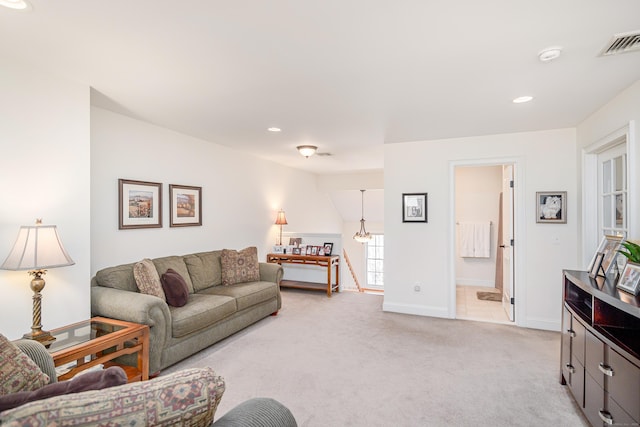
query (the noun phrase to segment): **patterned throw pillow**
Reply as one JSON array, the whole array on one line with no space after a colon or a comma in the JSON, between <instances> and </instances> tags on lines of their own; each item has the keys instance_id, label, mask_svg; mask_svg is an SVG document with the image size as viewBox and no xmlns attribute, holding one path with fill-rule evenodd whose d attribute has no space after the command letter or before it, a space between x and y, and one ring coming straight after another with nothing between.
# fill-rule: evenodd
<instances>
[{"instance_id":1,"label":"patterned throw pillow","mask_svg":"<svg viewBox=\"0 0 640 427\"><path fill-rule=\"evenodd\" d=\"M134 265L133 271L136 284L140 292L158 297L164 300L166 299L158 273L154 264L150 259L144 259Z\"/></svg>"},{"instance_id":2,"label":"patterned throw pillow","mask_svg":"<svg viewBox=\"0 0 640 427\"><path fill-rule=\"evenodd\" d=\"M222 280L222 284L226 286L232 285L237 283L241 283L260 280L258 256L256 247L249 247L239 251L223 249L221 254Z\"/></svg>"},{"instance_id":3,"label":"patterned throw pillow","mask_svg":"<svg viewBox=\"0 0 640 427\"><path fill-rule=\"evenodd\" d=\"M0 396L23 391L32 391L40 388L49 383L49 377L41 371L39 367L24 353L0 333Z\"/></svg>"}]
</instances>

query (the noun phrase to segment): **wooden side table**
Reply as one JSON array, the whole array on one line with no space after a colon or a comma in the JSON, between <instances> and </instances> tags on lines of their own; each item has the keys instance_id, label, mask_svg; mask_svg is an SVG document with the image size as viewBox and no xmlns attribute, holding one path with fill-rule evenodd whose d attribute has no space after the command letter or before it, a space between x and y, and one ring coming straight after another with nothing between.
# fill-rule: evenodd
<instances>
[{"instance_id":1,"label":"wooden side table","mask_svg":"<svg viewBox=\"0 0 640 427\"><path fill-rule=\"evenodd\" d=\"M56 339L48 349L53 358L58 374L58 380L64 380L69 379L80 372L100 364L105 367L114 366L121 366L127 374L129 382L149 380L149 326L112 319L99 317L95 318L52 330L52 334ZM132 366L120 364L115 361L118 356L137 354L137 366Z\"/></svg>"}]
</instances>

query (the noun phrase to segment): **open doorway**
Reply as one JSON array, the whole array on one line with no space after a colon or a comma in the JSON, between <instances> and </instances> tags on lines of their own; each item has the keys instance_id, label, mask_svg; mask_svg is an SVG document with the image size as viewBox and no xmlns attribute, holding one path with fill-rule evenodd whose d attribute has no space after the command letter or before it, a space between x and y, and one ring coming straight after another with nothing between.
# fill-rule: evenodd
<instances>
[{"instance_id":1,"label":"open doorway","mask_svg":"<svg viewBox=\"0 0 640 427\"><path fill-rule=\"evenodd\" d=\"M515 285L513 248L514 238L514 163L471 165L456 165L454 173L455 205L455 256L456 318L481 321L512 324L515 317L515 307L514 290Z\"/></svg>"}]
</instances>

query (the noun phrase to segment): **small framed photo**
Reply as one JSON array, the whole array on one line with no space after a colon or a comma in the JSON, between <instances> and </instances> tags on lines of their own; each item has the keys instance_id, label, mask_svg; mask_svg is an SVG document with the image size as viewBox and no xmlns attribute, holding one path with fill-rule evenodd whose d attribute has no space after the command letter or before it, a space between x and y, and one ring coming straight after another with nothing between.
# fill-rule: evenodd
<instances>
[{"instance_id":1,"label":"small framed photo","mask_svg":"<svg viewBox=\"0 0 640 427\"><path fill-rule=\"evenodd\" d=\"M325 242L323 246L324 255L327 256L331 256L333 247L333 243L329 242Z\"/></svg>"},{"instance_id":2,"label":"small framed photo","mask_svg":"<svg viewBox=\"0 0 640 427\"><path fill-rule=\"evenodd\" d=\"M274 245L273 248L273 253L276 254L283 254L284 252L284 246L282 245Z\"/></svg>"},{"instance_id":3,"label":"small framed photo","mask_svg":"<svg viewBox=\"0 0 640 427\"><path fill-rule=\"evenodd\" d=\"M536 192L536 223L550 223L563 224L567 222L566 215L567 192L563 191L556 192Z\"/></svg>"},{"instance_id":4,"label":"small framed photo","mask_svg":"<svg viewBox=\"0 0 640 427\"><path fill-rule=\"evenodd\" d=\"M291 237L289 240L289 245L291 245L297 247L301 246L302 238L297 238Z\"/></svg>"},{"instance_id":5,"label":"small framed photo","mask_svg":"<svg viewBox=\"0 0 640 427\"><path fill-rule=\"evenodd\" d=\"M123 179L118 180L119 190L118 188L119 229L156 228L162 228L162 184L158 183Z\"/></svg>"},{"instance_id":6,"label":"small framed photo","mask_svg":"<svg viewBox=\"0 0 640 427\"><path fill-rule=\"evenodd\" d=\"M311 249L311 255L314 256L318 255L318 246L312 246Z\"/></svg>"},{"instance_id":7,"label":"small framed photo","mask_svg":"<svg viewBox=\"0 0 640 427\"><path fill-rule=\"evenodd\" d=\"M632 262L627 262L621 275L616 286L618 288L633 294L637 296L640 291L640 265Z\"/></svg>"},{"instance_id":8,"label":"small framed photo","mask_svg":"<svg viewBox=\"0 0 640 427\"><path fill-rule=\"evenodd\" d=\"M197 187L169 184L170 208L170 227L198 226L202 226L202 187Z\"/></svg>"},{"instance_id":9,"label":"small framed photo","mask_svg":"<svg viewBox=\"0 0 640 427\"><path fill-rule=\"evenodd\" d=\"M402 218L402 222L418 222L427 223L427 193L403 193L402 208L403 209Z\"/></svg>"},{"instance_id":10,"label":"small framed photo","mask_svg":"<svg viewBox=\"0 0 640 427\"><path fill-rule=\"evenodd\" d=\"M301 248L297 247L293 247L292 252L293 255L301 255Z\"/></svg>"},{"instance_id":11,"label":"small framed photo","mask_svg":"<svg viewBox=\"0 0 640 427\"><path fill-rule=\"evenodd\" d=\"M599 251L596 255L592 265L589 271L589 277L594 278L598 277L602 268L602 262L604 257L604 253L600 252Z\"/></svg>"},{"instance_id":12,"label":"small framed photo","mask_svg":"<svg viewBox=\"0 0 640 427\"><path fill-rule=\"evenodd\" d=\"M315 247L308 245L306 247L305 255L312 255L313 249Z\"/></svg>"},{"instance_id":13,"label":"small framed photo","mask_svg":"<svg viewBox=\"0 0 640 427\"><path fill-rule=\"evenodd\" d=\"M589 272L593 271L599 257L601 260L601 267L600 272L605 276L609 273L614 265L616 265L616 260L618 256L618 251L624 238L623 236L604 235L588 267ZM599 253L602 254L601 258Z\"/></svg>"}]
</instances>

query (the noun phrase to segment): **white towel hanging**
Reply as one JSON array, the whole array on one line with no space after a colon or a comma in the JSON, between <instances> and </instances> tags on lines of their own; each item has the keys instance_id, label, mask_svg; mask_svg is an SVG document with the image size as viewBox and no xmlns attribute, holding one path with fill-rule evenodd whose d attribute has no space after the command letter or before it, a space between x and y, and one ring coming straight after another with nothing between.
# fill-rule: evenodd
<instances>
[{"instance_id":1,"label":"white towel hanging","mask_svg":"<svg viewBox=\"0 0 640 427\"><path fill-rule=\"evenodd\" d=\"M459 228L459 256L471 258L490 258L490 231L491 221L485 221L483 222L458 222Z\"/></svg>"}]
</instances>

